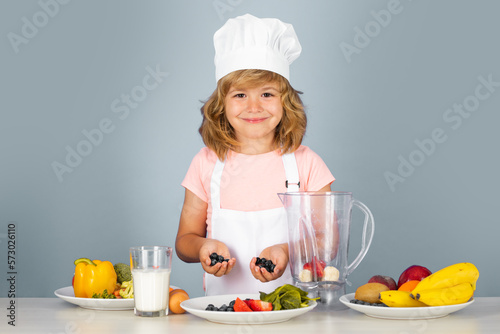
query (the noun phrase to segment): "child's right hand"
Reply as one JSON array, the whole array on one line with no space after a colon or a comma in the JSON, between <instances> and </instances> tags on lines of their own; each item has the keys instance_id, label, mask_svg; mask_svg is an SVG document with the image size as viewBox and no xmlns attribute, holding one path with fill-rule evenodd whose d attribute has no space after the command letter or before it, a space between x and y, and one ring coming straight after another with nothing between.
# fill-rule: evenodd
<instances>
[{"instance_id":1,"label":"child's right hand","mask_svg":"<svg viewBox=\"0 0 500 334\"><path fill-rule=\"evenodd\" d=\"M236 259L231 257L228 249L226 245L218 240L212 239L206 239L206 240L201 248L199 254L200 262L203 268L207 273L215 275L216 277L220 277L229 273L235 265ZM215 264L214 266L209 265L211 264L210 254L215 253L219 254L217 255L222 255L225 259L229 259L229 261Z\"/></svg>"}]
</instances>

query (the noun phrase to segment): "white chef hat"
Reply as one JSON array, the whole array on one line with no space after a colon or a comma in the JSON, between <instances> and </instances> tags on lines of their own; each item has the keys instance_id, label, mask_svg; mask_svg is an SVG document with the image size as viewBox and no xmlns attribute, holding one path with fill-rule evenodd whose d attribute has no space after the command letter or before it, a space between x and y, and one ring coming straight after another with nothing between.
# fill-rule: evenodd
<instances>
[{"instance_id":1,"label":"white chef hat","mask_svg":"<svg viewBox=\"0 0 500 334\"><path fill-rule=\"evenodd\" d=\"M289 65L301 54L301 46L292 25L273 18L265 18L261 19L246 13L245 15L230 19L214 34L216 81L233 71L245 69L259 69L271 71L279 74L289 80Z\"/></svg>"}]
</instances>

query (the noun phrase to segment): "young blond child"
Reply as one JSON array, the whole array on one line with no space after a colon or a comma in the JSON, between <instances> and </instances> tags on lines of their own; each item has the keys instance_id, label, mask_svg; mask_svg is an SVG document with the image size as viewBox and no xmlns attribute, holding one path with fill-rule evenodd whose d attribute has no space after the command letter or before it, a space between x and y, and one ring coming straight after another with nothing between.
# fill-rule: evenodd
<instances>
[{"instance_id":1,"label":"young blond child","mask_svg":"<svg viewBox=\"0 0 500 334\"><path fill-rule=\"evenodd\" d=\"M194 158L182 184L185 188L185 197L176 240L176 253L184 262L200 262L205 272L205 289L207 295L269 291L285 283L292 283L288 262L288 233L285 211L276 193L291 191L329 191L334 178L320 157L301 143L306 129L307 120L299 93L289 83L289 66L300 54L301 48L292 26L275 19L260 19L247 14L230 20L214 34L217 88L202 108L203 121L199 131L206 146ZM275 266L272 272L255 264L257 257L270 259ZM211 266L211 253L220 254L226 261Z\"/></svg>"}]
</instances>

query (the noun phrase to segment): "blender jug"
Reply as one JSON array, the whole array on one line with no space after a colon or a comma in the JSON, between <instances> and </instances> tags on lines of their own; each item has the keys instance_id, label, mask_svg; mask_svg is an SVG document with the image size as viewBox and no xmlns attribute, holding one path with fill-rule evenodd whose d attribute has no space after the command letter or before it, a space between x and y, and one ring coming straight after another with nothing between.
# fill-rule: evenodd
<instances>
[{"instance_id":1,"label":"blender jug","mask_svg":"<svg viewBox=\"0 0 500 334\"><path fill-rule=\"evenodd\" d=\"M289 244L289 262L294 284L309 293L313 297L320 297L319 304L332 309L344 308L338 299L345 294L346 277L357 267L368 251L373 237L374 229L374 219L369 209L362 203L354 198L350 192L288 192L278 194L284 206L287 215ZM361 241L361 250L352 263L348 264L348 251L352 206L359 208L365 216Z\"/></svg>"}]
</instances>

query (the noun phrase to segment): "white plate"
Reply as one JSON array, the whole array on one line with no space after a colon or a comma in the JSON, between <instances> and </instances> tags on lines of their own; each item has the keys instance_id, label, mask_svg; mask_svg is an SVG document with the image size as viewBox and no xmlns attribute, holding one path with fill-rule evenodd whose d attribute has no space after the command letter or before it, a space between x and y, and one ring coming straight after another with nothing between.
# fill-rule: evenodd
<instances>
[{"instance_id":1,"label":"white plate","mask_svg":"<svg viewBox=\"0 0 500 334\"><path fill-rule=\"evenodd\" d=\"M258 312L232 312L210 311L205 310L208 304L212 304L218 308L224 304L229 305L230 302L238 297L243 300L247 298L256 299L260 298L260 294L234 294L232 295L224 295L193 298L182 302L181 307L191 314L213 322L228 324L246 324L250 325L259 324L265 324L283 322L303 314L312 310L318 304L314 301L310 301L308 307L289 310L268 311Z\"/></svg>"},{"instance_id":2,"label":"white plate","mask_svg":"<svg viewBox=\"0 0 500 334\"><path fill-rule=\"evenodd\" d=\"M342 303L352 309L363 313L372 317L388 319L409 319L414 320L439 318L462 309L474 302L474 298L468 302L461 304L444 306L422 307L388 307L372 306L349 303L354 297L354 293L343 295L340 299L339 299Z\"/></svg>"},{"instance_id":3,"label":"white plate","mask_svg":"<svg viewBox=\"0 0 500 334\"><path fill-rule=\"evenodd\" d=\"M83 308L93 309L98 310L125 310L134 309L134 298L126 299L106 299L86 298L74 297L74 291L72 286L67 287L61 288L55 291L54 294L58 297L68 302L79 306ZM171 285L170 287L174 289L178 289L178 286Z\"/></svg>"},{"instance_id":4,"label":"white plate","mask_svg":"<svg viewBox=\"0 0 500 334\"><path fill-rule=\"evenodd\" d=\"M86 298L74 297L74 291L72 286L67 287L61 288L55 291L54 294L58 297L68 302L79 306L83 308L93 309L98 310L126 310L134 308L134 299L106 299Z\"/></svg>"}]
</instances>

